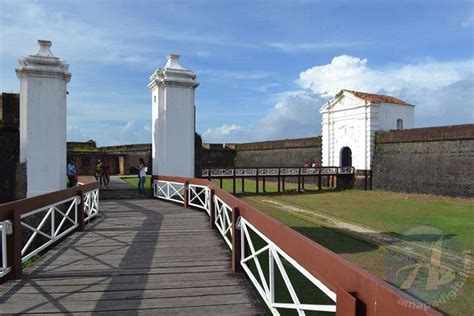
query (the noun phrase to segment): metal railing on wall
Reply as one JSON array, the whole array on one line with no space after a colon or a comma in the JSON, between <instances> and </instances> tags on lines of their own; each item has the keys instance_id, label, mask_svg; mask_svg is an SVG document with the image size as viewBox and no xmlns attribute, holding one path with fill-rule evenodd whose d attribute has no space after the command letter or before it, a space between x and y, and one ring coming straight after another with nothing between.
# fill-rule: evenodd
<instances>
[{"instance_id":1,"label":"metal railing on wall","mask_svg":"<svg viewBox=\"0 0 474 316\"><path fill-rule=\"evenodd\" d=\"M75 187L8 203L0 204L1 257L0 276L0 284L9 279L19 279L22 275L22 263L39 254L43 253L75 231L82 231L87 223L99 214L99 190L97 181L86 184L82 183Z\"/></svg>"},{"instance_id":2,"label":"metal railing on wall","mask_svg":"<svg viewBox=\"0 0 474 316\"><path fill-rule=\"evenodd\" d=\"M323 186L328 187L334 187L338 186L341 179L347 179L348 176L354 176L355 172L355 167L330 167L252 167L220 168L201 168L201 177L209 180L216 179L220 180L220 188L223 188L223 180L228 179L232 179L232 192L236 194L236 180L240 179L242 187L240 191L245 192L245 179L251 179L255 180L255 192L259 194L261 182L263 192L266 192L266 178L277 180L277 192L285 191L285 184L287 179L292 179L297 182L297 191L305 190L305 179L310 178L316 178L318 190L321 190Z\"/></svg>"},{"instance_id":3,"label":"metal railing on wall","mask_svg":"<svg viewBox=\"0 0 474 316\"><path fill-rule=\"evenodd\" d=\"M180 203L187 207L192 207L205 210L209 217L210 227L217 229L232 253L232 271L245 273L267 306L270 312L276 315L283 311L292 311L304 316L305 312L334 312L339 315L442 315L431 308L417 309L410 307L424 304L414 298L355 266L334 253L263 213L234 196L217 187L207 180L189 178L154 176L153 188L160 192L154 192L154 196L161 199ZM168 194L166 182L175 187L177 183L181 183L183 190L177 189L181 198L177 200L172 194ZM303 280L304 287L292 281L297 277ZM315 294L308 297L312 290Z\"/></svg>"}]
</instances>

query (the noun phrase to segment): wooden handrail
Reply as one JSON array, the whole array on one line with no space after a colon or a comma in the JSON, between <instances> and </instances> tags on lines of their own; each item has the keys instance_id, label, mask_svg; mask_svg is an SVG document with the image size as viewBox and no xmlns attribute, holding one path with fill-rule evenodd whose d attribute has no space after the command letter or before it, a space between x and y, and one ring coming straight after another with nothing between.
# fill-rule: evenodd
<instances>
[{"instance_id":1,"label":"wooden handrail","mask_svg":"<svg viewBox=\"0 0 474 316\"><path fill-rule=\"evenodd\" d=\"M272 217L250 205L233 195L221 189L205 179L162 176L154 176L154 179L177 182L186 182L190 184L207 185L221 200L234 209L238 209L241 216L250 223L309 272L332 290L339 293L343 290L355 297L357 301L365 306L365 315L408 315L412 316L425 315L443 315L409 295L392 286L351 263L333 252ZM422 309L413 308L413 306L423 306ZM232 257L237 258L237 254Z\"/></svg>"}]
</instances>

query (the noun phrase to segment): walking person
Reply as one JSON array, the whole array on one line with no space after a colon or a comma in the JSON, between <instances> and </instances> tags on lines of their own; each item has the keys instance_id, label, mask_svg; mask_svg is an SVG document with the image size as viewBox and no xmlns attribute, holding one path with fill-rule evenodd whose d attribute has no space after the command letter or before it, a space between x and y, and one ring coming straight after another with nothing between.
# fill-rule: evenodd
<instances>
[{"instance_id":1,"label":"walking person","mask_svg":"<svg viewBox=\"0 0 474 316\"><path fill-rule=\"evenodd\" d=\"M99 183L100 188L102 188L102 183L101 179L102 173L102 163L100 159L98 159L96 165L95 170L95 174L94 174L96 181L100 181L100 185Z\"/></svg>"},{"instance_id":2,"label":"walking person","mask_svg":"<svg viewBox=\"0 0 474 316\"><path fill-rule=\"evenodd\" d=\"M139 176L138 187L138 194L141 195L145 196L145 184L147 169L147 167L143 158L140 158L139 161L139 171L138 178Z\"/></svg>"},{"instance_id":3,"label":"walking person","mask_svg":"<svg viewBox=\"0 0 474 316\"><path fill-rule=\"evenodd\" d=\"M76 185L77 181L76 167L74 163L74 158L73 160L72 158L68 160L67 167L68 185L68 187L73 187Z\"/></svg>"},{"instance_id":4,"label":"walking person","mask_svg":"<svg viewBox=\"0 0 474 316\"><path fill-rule=\"evenodd\" d=\"M110 181L110 165L108 161L109 160L104 160L103 164L102 165L102 170L101 181L103 184L103 188L107 189Z\"/></svg>"}]
</instances>

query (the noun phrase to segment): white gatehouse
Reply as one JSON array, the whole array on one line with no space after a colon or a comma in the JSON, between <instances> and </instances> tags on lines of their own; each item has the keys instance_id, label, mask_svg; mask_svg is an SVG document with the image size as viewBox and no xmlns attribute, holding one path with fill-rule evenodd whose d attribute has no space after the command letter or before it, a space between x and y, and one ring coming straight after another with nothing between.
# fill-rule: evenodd
<instances>
[{"instance_id":1,"label":"white gatehouse","mask_svg":"<svg viewBox=\"0 0 474 316\"><path fill-rule=\"evenodd\" d=\"M396 129L413 128L414 124L414 106L402 100L390 96L347 90L341 90L334 99L323 105L320 109L322 116L322 166L353 166L359 170L370 170L374 151L375 132L380 131L387 131Z\"/></svg>"}]
</instances>

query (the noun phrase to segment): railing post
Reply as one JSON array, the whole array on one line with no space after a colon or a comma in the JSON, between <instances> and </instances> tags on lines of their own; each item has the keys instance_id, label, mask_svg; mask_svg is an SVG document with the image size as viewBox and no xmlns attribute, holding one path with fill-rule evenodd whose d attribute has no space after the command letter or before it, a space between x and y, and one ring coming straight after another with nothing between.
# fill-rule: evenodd
<instances>
[{"instance_id":1,"label":"railing post","mask_svg":"<svg viewBox=\"0 0 474 316\"><path fill-rule=\"evenodd\" d=\"M22 270L21 247L21 219L20 215L16 212L12 210L13 216L12 225L13 231L12 235L7 237L7 241L8 245L7 244L8 258L8 263L12 270L11 270L9 279L21 279L22 275Z\"/></svg>"},{"instance_id":2,"label":"railing post","mask_svg":"<svg viewBox=\"0 0 474 316\"><path fill-rule=\"evenodd\" d=\"M189 182L187 181L185 181L184 186L184 192L183 196L184 202L184 207L186 208L188 207L189 199Z\"/></svg>"},{"instance_id":3,"label":"railing post","mask_svg":"<svg viewBox=\"0 0 474 316\"><path fill-rule=\"evenodd\" d=\"M215 229L215 210L214 199L215 193L213 189L211 189L209 194L210 198L209 204L210 210L210 227L211 229Z\"/></svg>"},{"instance_id":4,"label":"railing post","mask_svg":"<svg viewBox=\"0 0 474 316\"><path fill-rule=\"evenodd\" d=\"M259 191L259 177L257 173L256 178L256 192L258 195Z\"/></svg>"},{"instance_id":5,"label":"railing post","mask_svg":"<svg viewBox=\"0 0 474 316\"><path fill-rule=\"evenodd\" d=\"M298 192L301 192L301 175L299 174L301 174L300 170L301 172L301 169L298 169Z\"/></svg>"},{"instance_id":6,"label":"railing post","mask_svg":"<svg viewBox=\"0 0 474 316\"><path fill-rule=\"evenodd\" d=\"M365 315L365 313L358 312L357 309L357 299L354 295L353 293L348 292L341 288L338 288L336 293L337 297L336 310L336 316L348 316Z\"/></svg>"},{"instance_id":7,"label":"railing post","mask_svg":"<svg viewBox=\"0 0 474 316\"><path fill-rule=\"evenodd\" d=\"M280 182L281 184L280 175L280 168L278 168L278 173L277 180L278 184L277 185L278 192L279 194L281 190L280 189Z\"/></svg>"},{"instance_id":8,"label":"railing post","mask_svg":"<svg viewBox=\"0 0 474 316\"><path fill-rule=\"evenodd\" d=\"M322 168L319 168L318 177L318 188L319 192L321 190L321 186L322 180L321 178Z\"/></svg>"},{"instance_id":9,"label":"railing post","mask_svg":"<svg viewBox=\"0 0 474 316\"><path fill-rule=\"evenodd\" d=\"M235 167L233 170L233 193L235 196L236 192L236 180L235 171Z\"/></svg>"},{"instance_id":10,"label":"railing post","mask_svg":"<svg viewBox=\"0 0 474 316\"><path fill-rule=\"evenodd\" d=\"M80 196L78 208L78 226L77 231L81 232L84 231L84 217L85 219L84 212L84 203L85 199L84 198L84 194L82 190L80 190L76 193Z\"/></svg>"},{"instance_id":11,"label":"railing post","mask_svg":"<svg viewBox=\"0 0 474 316\"><path fill-rule=\"evenodd\" d=\"M243 271L240 263L241 259L241 233L240 228L237 227L237 222L240 216L240 211L238 207L234 207L232 213L232 270L234 273Z\"/></svg>"},{"instance_id":12,"label":"railing post","mask_svg":"<svg viewBox=\"0 0 474 316\"><path fill-rule=\"evenodd\" d=\"M241 184L241 193L244 193L245 191L245 177L240 178L242 179Z\"/></svg>"},{"instance_id":13,"label":"railing post","mask_svg":"<svg viewBox=\"0 0 474 316\"><path fill-rule=\"evenodd\" d=\"M371 168L369 171L369 177L370 175L369 180L370 178L369 182L370 180L369 185L369 190L372 190L372 180L373 174Z\"/></svg>"}]
</instances>

